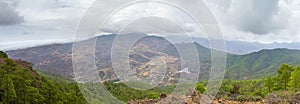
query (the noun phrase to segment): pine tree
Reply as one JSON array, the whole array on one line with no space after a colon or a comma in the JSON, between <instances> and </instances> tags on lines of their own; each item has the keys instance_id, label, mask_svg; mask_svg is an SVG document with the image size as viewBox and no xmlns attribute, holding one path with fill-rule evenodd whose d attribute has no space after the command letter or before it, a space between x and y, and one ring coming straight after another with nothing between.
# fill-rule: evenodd
<instances>
[{"instance_id":1,"label":"pine tree","mask_svg":"<svg viewBox=\"0 0 300 104\"><path fill-rule=\"evenodd\" d=\"M29 104L37 104L42 101L43 98L44 97L39 94L39 89L36 88L31 86L27 86L26 89L26 93L25 91L26 95L27 98L26 99Z\"/></svg>"},{"instance_id":2,"label":"pine tree","mask_svg":"<svg viewBox=\"0 0 300 104\"><path fill-rule=\"evenodd\" d=\"M0 58L8 58L7 54L2 51L0 51Z\"/></svg>"},{"instance_id":3,"label":"pine tree","mask_svg":"<svg viewBox=\"0 0 300 104\"><path fill-rule=\"evenodd\" d=\"M7 59L5 60L6 64L4 66L0 66L3 68L1 69L4 69L6 74L9 74L18 69L17 64L11 59Z\"/></svg>"},{"instance_id":4,"label":"pine tree","mask_svg":"<svg viewBox=\"0 0 300 104\"><path fill-rule=\"evenodd\" d=\"M300 67L297 67L292 73L290 79L291 81L289 83L290 89L295 91L299 89L300 87Z\"/></svg>"},{"instance_id":5,"label":"pine tree","mask_svg":"<svg viewBox=\"0 0 300 104\"><path fill-rule=\"evenodd\" d=\"M269 94L272 90L273 82L272 83L272 78L270 77L268 77L265 83L265 86L267 87Z\"/></svg>"},{"instance_id":6,"label":"pine tree","mask_svg":"<svg viewBox=\"0 0 300 104\"><path fill-rule=\"evenodd\" d=\"M290 80L291 72L293 72L294 68L293 70L293 67L292 67L287 64L285 64L281 65L281 66L278 70L277 72L279 73L279 76L281 80L284 85L284 89L287 90L287 86Z\"/></svg>"},{"instance_id":7,"label":"pine tree","mask_svg":"<svg viewBox=\"0 0 300 104\"><path fill-rule=\"evenodd\" d=\"M28 87L30 87L32 82L33 82L33 79L31 79L31 75L27 72L29 71L25 69L20 69L22 70L18 70L14 72L13 71L13 75L12 79L14 80L14 85L16 93L18 97L16 102L19 103L26 104L30 103L29 98L32 98L32 96L29 96L27 92Z\"/></svg>"},{"instance_id":8,"label":"pine tree","mask_svg":"<svg viewBox=\"0 0 300 104\"><path fill-rule=\"evenodd\" d=\"M6 74L5 76L4 74L4 79L2 83L1 89L3 89L4 93L4 95L2 99L3 99L3 103L6 104L16 103L15 102L16 98L17 98L16 91L15 91L13 82L10 76L11 75Z\"/></svg>"}]
</instances>

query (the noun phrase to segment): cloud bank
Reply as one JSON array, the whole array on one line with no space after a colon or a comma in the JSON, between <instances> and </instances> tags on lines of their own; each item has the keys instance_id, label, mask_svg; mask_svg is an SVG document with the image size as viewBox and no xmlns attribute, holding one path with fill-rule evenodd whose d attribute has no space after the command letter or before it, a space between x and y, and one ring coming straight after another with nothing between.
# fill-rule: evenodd
<instances>
[{"instance_id":1,"label":"cloud bank","mask_svg":"<svg viewBox=\"0 0 300 104\"><path fill-rule=\"evenodd\" d=\"M228 40L265 43L300 42L300 1L298 0L204 0L214 13L219 22L223 32L224 38ZM40 45L42 43L30 40L58 40L65 39L69 40L73 38L75 34L77 26L85 12L94 1L95 0L14 0L4 0L0 2L0 44L10 45L5 43L25 42L19 45L25 45L30 42L30 46L34 44ZM192 21L184 14L180 13L173 8L166 7L162 5L145 4L147 5L141 5L133 6L123 10L112 18L108 25L105 28L107 32L115 32L121 28L122 22L131 20L130 16L139 16L145 14L155 14L160 17L160 21L154 18L146 18L142 20L133 21L128 27L124 28L127 32L147 32L156 31L163 35L169 34L183 35L183 32L190 32L194 38L195 37L202 33L193 21ZM176 24L172 21L164 20L163 17L174 17L179 24ZM99 8L109 8L115 4L112 3ZM184 27L188 30L183 30L179 27ZM187 4L193 6L193 2ZM148 9L145 7L150 7L153 9Z\"/></svg>"},{"instance_id":2,"label":"cloud bank","mask_svg":"<svg viewBox=\"0 0 300 104\"><path fill-rule=\"evenodd\" d=\"M23 17L19 15L19 13L13 8L6 3L1 1L0 2L0 25L13 25L18 24L24 21Z\"/></svg>"},{"instance_id":3,"label":"cloud bank","mask_svg":"<svg viewBox=\"0 0 300 104\"><path fill-rule=\"evenodd\" d=\"M228 40L236 40L245 41L266 43L279 42L299 42L299 22L300 18L299 16L299 12L295 12L300 10L299 6L299 1L295 0L294 1L290 0L219 0L221 1L213 0L206 0L209 6L212 8L219 20L223 29L225 36Z\"/></svg>"}]
</instances>

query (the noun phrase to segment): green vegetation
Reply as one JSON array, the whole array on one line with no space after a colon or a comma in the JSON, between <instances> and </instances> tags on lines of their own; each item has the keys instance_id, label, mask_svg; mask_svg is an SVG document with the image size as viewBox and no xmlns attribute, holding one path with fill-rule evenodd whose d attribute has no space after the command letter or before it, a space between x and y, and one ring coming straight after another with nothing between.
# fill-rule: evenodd
<instances>
[{"instance_id":1,"label":"green vegetation","mask_svg":"<svg viewBox=\"0 0 300 104\"><path fill-rule=\"evenodd\" d=\"M224 80L222 85L217 96L219 98L221 98L231 100L237 100L241 101L248 100L258 100L265 97L267 93L266 94L264 85L263 80Z\"/></svg>"},{"instance_id":2,"label":"green vegetation","mask_svg":"<svg viewBox=\"0 0 300 104\"><path fill-rule=\"evenodd\" d=\"M300 87L299 80L300 82L300 68L298 67L293 67L287 64L282 64L278 69L278 75L276 76L259 79L253 80L224 80L217 96L219 98L227 99L231 100L248 101L256 101L265 98L267 98L269 94L273 94L277 92L278 96L284 96L281 98L288 98L290 97L299 91ZM283 92L288 92L287 94Z\"/></svg>"},{"instance_id":3,"label":"green vegetation","mask_svg":"<svg viewBox=\"0 0 300 104\"><path fill-rule=\"evenodd\" d=\"M279 99L286 99L281 101L286 101L291 99L295 95L300 92L298 92L300 88L300 67L293 67L287 64L282 64L278 69L277 76L270 77L252 80L237 80L225 79L222 84L218 94L217 93L217 98L230 100L245 101L256 101L264 99L267 99L270 95L275 94ZM125 102L132 99L158 98L159 95L163 93L168 94L172 92L175 86L171 86L159 87L153 89L147 90L139 90L130 88L126 86L122 83L105 82L104 84L109 91L113 95L119 99ZM199 83L194 87L199 93L203 94L206 90L205 86L208 83L204 81Z\"/></svg>"},{"instance_id":4,"label":"green vegetation","mask_svg":"<svg viewBox=\"0 0 300 104\"><path fill-rule=\"evenodd\" d=\"M155 99L159 98L160 94L168 94L172 92L172 91L175 87L170 86L166 87L159 87L147 90L141 90L128 87L125 84L121 83L104 82L104 84L107 90L109 90L111 94L120 100L126 102L130 100L144 99L146 98ZM167 89L168 90L163 90L163 89Z\"/></svg>"},{"instance_id":5,"label":"green vegetation","mask_svg":"<svg viewBox=\"0 0 300 104\"><path fill-rule=\"evenodd\" d=\"M227 57L227 67L225 77L227 79L244 80L261 78L265 78L269 76L276 76L277 74L276 70L284 63L286 63L290 65L300 65L300 52L299 50L281 49L275 49L271 50L263 50L256 52L244 55L237 55L229 54Z\"/></svg>"},{"instance_id":6,"label":"green vegetation","mask_svg":"<svg viewBox=\"0 0 300 104\"><path fill-rule=\"evenodd\" d=\"M130 100L144 99L149 98L154 99L158 98L162 94L170 94L176 86L174 85L153 88L148 90L141 90L128 87L122 83L105 82L103 83L90 83L78 84L67 78L59 78L43 74L32 69L32 64L18 60L9 59L5 53L0 51L0 77L0 100L0 104L84 104L88 101L92 103L100 103L104 104L108 102L116 101L118 103L116 99L126 102ZM217 96L217 98L244 101L255 101L266 98L275 93L281 98L288 99L295 95L300 94L300 67L294 67L287 64L282 64L277 71L277 75L275 76L252 80L234 80L228 79L224 80ZM207 82L199 82L195 87L202 95L206 90L205 86ZM101 92L101 94L95 93L85 95L85 99L79 88L80 87L83 92ZM115 98L107 99L107 94L112 94Z\"/></svg>"},{"instance_id":7,"label":"green vegetation","mask_svg":"<svg viewBox=\"0 0 300 104\"><path fill-rule=\"evenodd\" d=\"M59 104L63 103L76 104L82 104L86 103L77 86L77 85L70 82L62 82L55 80L48 80L43 76L40 75L35 71L31 69L24 66L30 66L32 65L21 61L17 62L13 60L8 58L6 54L0 51L0 60L4 60L0 64L0 76L4 76L0 78L0 104L44 104L42 103L49 104ZM21 67L19 66L24 65Z\"/></svg>"},{"instance_id":8,"label":"green vegetation","mask_svg":"<svg viewBox=\"0 0 300 104\"><path fill-rule=\"evenodd\" d=\"M0 52L0 58L8 58L7 54L1 51Z\"/></svg>"},{"instance_id":9,"label":"green vegetation","mask_svg":"<svg viewBox=\"0 0 300 104\"><path fill-rule=\"evenodd\" d=\"M196 87L194 88L199 92L197 93L203 94L206 89L201 83L197 83Z\"/></svg>"},{"instance_id":10,"label":"green vegetation","mask_svg":"<svg viewBox=\"0 0 300 104\"><path fill-rule=\"evenodd\" d=\"M300 90L300 67L297 67L292 73L290 78L289 87L290 85L290 90L292 90L296 91Z\"/></svg>"},{"instance_id":11,"label":"green vegetation","mask_svg":"<svg viewBox=\"0 0 300 104\"><path fill-rule=\"evenodd\" d=\"M3 62L0 61L0 76L4 76L0 78L0 104L55 104L83 104L87 103L85 99L79 89L79 86L82 86L82 90L85 92L102 92L99 96L97 93L92 93L86 96L89 102L103 104L110 102L113 102L106 98L107 94L103 88L105 87L110 93L120 100L126 102L129 100L134 99L132 100L150 98L155 99L159 97L163 93L168 94L172 92L175 86L170 86L155 88L148 90L140 90L131 88L122 83L105 82L103 83L90 83L78 84L68 79L49 76L31 69L31 64L26 62L20 61L16 61L9 59L5 53L1 52L1 56L6 56L0 58ZM89 98L94 98L90 100Z\"/></svg>"},{"instance_id":12,"label":"green vegetation","mask_svg":"<svg viewBox=\"0 0 300 104\"><path fill-rule=\"evenodd\" d=\"M288 64L284 64L278 69L278 73L281 80L284 85L284 89L287 90L287 85L290 80L291 74L293 71L294 70L293 67L289 66Z\"/></svg>"}]
</instances>

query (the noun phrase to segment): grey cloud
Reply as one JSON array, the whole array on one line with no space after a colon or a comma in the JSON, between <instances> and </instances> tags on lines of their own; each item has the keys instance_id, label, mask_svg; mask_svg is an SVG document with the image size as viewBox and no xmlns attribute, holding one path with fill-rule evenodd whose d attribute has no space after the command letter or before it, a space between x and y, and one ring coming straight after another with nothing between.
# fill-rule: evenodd
<instances>
[{"instance_id":1,"label":"grey cloud","mask_svg":"<svg viewBox=\"0 0 300 104\"><path fill-rule=\"evenodd\" d=\"M191 33L192 32L202 32L193 19L190 15L185 13L181 8L175 8L172 6L167 6L163 3L151 2L146 3L138 3L119 10L116 15L112 16L107 23L112 25L107 26L101 31L109 32L113 32L117 31L122 27L119 25L123 25L132 20L137 18L148 17L160 17L158 18L144 18L139 21L134 22L125 28L127 33L132 32L152 33L167 34L180 34L187 32ZM92 27L98 27L94 25L102 24L98 22L106 19L105 16L111 12L116 12L115 10L122 6L124 2L135 1L133 0L125 0L121 2L118 0L111 1L103 1L98 3L96 2L92 7L102 11L88 11L85 16L90 18L80 22L85 24L82 25L82 29L88 29L84 30L82 34L92 34L92 32L98 29ZM206 9L204 4L195 6L195 2L184 2L178 7L182 7L182 9L190 10L189 14L190 13L194 15L193 17L197 17L197 16L201 15L201 23L215 23L210 15L203 15L198 12L211 13L205 10ZM198 4L203 3L196 0ZM197 9L198 8L202 8L203 10ZM179 2L179 0L173 2ZM166 19L172 20L170 21L164 19ZM90 20L96 20L94 21L88 21ZM186 30L180 29L185 28Z\"/></svg>"},{"instance_id":2,"label":"grey cloud","mask_svg":"<svg viewBox=\"0 0 300 104\"><path fill-rule=\"evenodd\" d=\"M224 19L226 25L230 25L234 27L239 31L252 33L258 35L271 34L269 33L275 34L280 31L285 29L289 26L290 22L289 22L292 17L292 11L285 7L280 6L282 2L289 4L290 1L286 0L222 0L217 2L215 1L207 1L210 3L216 5L216 8L219 13L220 18Z\"/></svg>"},{"instance_id":3,"label":"grey cloud","mask_svg":"<svg viewBox=\"0 0 300 104\"><path fill-rule=\"evenodd\" d=\"M0 25L11 25L18 24L24 21L23 17L19 15L20 14L6 3L2 2L0 2Z\"/></svg>"},{"instance_id":4,"label":"grey cloud","mask_svg":"<svg viewBox=\"0 0 300 104\"><path fill-rule=\"evenodd\" d=\"M290 11L282 10L286 8L279 7L279 2L280 4L281 0L210 0L212 1L207 0L207 1L212 3L217 6L218 11L220 11L223 13L221 16L226 22L227 24L231 25L240 31L245 32L254 33L252 34L262 35L271 33L275 33L282 30L287 28L290 23L289 22L290 18L292 17L292 13L287 13ZM153 22L149 21L151 22L146 22L153 26L154 28L156 24L157 26L156 27L158 27L162 29L159 20L158 22L154 21ZM170 28L164 28L166 32L174 33L178 32L177 28L172 29L172 25ZM192 6L195 4L191 3L187 3L187 4ZM171 16L175 15L178 16L178 14L171 14ZM140 26L138 26L134 29L140 28ZM144 29L153 29L149 27ZM113 30L113 27L109 29ZM286 2L288 1L283 1Z\"/></svg>"},{"instance_id":5,"label":"grey cloud","mask_svg":"<svg viewBox=\"0 0 300 104\"><path fill-rule=\"evenodd\" d=\"M217 14L224 20L223 23L227 24L224 26L229 26L234 28L235 31L239 31L246 34L251 33L251 34L260 35L274 34L278 34L287 29L288 29L291 24L291 20L292 22L294 21L290 19L293 18L293 14L291 10L288 10L288 8L280 6L282 1L283 2L290 2L290 0L205 0L208 2L213 4L213 6L216 6L217 11L222 13L221 14ZM157 27L161 29L163 29L163 25L158 25L163 22L158 21L154 21L152 22L149 20L148 24L153 26L144 29L154 29L151 27ZM175 33L179 31L180 30L175 30L178 28L172 28L175 26L170 26L170 28L164 28L165 32ZM171 13L166 15L171 16L179 16L178 12L177 14L175 14ZM191 2L192 3L187 3L188 6L189 4L192 8L194 4ZM142 27L140 26L135 26L137 27L131 29L137 29ZM109 28L111 32L114 28ZM190 28L189 32L193 30L194 29ZM116 27L116 28L120 28L121 27ZM228 33L231 34L235 34L233 33ZM199 11L197 10L195 9L195 11ZM181 17L184 18L186 17Z\"/></svg>"},{"instance_id":6,"label":"grey cloud","mask_svg":"<svg viewBox=\"0 0 300 104\"><path fill-rule=\"evenodd\" d=\"M231 20L237 28L241 30L246 32L250 32L256 34L267 34L274 31L284 27L274 25L276 21L273 21L273 17L278 14L279 10L279 0L244 0L242 1L237 1L237 4L233 5L235 4L232 5L233 12L231 15L232 20ZM280 24L278 25L283 25L281 24Z\"/></svg>"}]
</instances>

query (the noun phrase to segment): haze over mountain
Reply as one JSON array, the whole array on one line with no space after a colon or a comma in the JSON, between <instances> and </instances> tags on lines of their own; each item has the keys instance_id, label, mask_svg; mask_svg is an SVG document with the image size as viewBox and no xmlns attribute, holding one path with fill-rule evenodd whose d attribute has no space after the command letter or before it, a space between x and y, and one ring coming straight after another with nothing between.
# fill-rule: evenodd
<instances>
[{"instance_id":1,"label":"haze over mountain","mask_svg":"<svg viewBox=\"0 0 300 104\"><path fill-rule=\"evenodd\" d=\"M275 49L263 50L244 55L230 54L227 55L227 67L226 71L225 78L236 79L249 79L265 77L276 74L277 68L283 63L287 63L293 65L300 65L300 50L295 50L287 49L281 48L283 49ZM136 73L138 76L145 77L149 75L149 70L154 67L155 68L155 64L153 65L151 61L153 57L158 57L166 61L168 70L170 72L164 80L169 84L174 83L177 81L179 71L182 69L180 65L180 61L187 61L185 60L180 60L177 52L175 47L169 42L162 37L152 36L147 36L138 41L131 49L130 54L130 66ZM69 76L73 76L72 57L72 43L67 43L65 44L60 44L48 45L18 50L11 51L7 51L9 56L15 59L23 59L30 62L34 64L36 69L41 70L45 70L54 73L61 74ZM113 40L115 37L115 35L106 35L97 37L96 50L96 58L97 66L99 70L99 74L102 79L111 81L118 80L113 70L111 60L111 49ZM179 47L189 47L190 44L196 45L200 59L201 63L201 68L200 79L207 79L210 71L211 60L210 59L210 54L211 50L197 43L178 43L180 44L174 44Z\"/></svg>"},{"instance_id":2,"label":"haze over mountain","mask_svg":"<svg viewBox=\"0 0 300 104\"><path fill-rule=\"evenodd\" d=\"M292 42L290 43L286 42L280 43L276 42L272 43L268 43L252 42L234 40L227 40L223 39L225 40L215 40L218 41L226 43L220 45L226 45L226 50L223 51L234 54L248 54L250 53L259 51L265 49L274 49L278 48L295 49L300 50L300 43L298 42ZM181 36L167 36L167 38L169 38L173 40L177 43L180 43L188 41L190 39L191 39L195 42L199 43L201 45L206 47L210 47L208 39L204 38L200 38L192 37L189 38Z\"/></svg>"},{"instance_id":3,"label":"haze over mountain","mask_svg":"<svg viewBox=\"0 0 300 104\"><path fill-rule=\"evenodd\" d=\"M247 54L265 49L274 49L278 48L295 49L300 50L300 43L298 42L293 42L289 43L285 42L281 43L276 42L274 43L263 43L255 42L239 41L235 40L235 41L228 40L224 40L225 44L221 44L226 46L226 50L223 51L233 54L238 54L242 55L243 54ZM42 46L56 44L63 44L72 42L72 40L66 40L60 39L62 40L58 40L44 41L45 40L37 41L28 41L24 42L14 43L14 45L3 43L2 45L0 42L0 50L7 51L13 50L24 49L33 47L37 47ZM172 39L175 44L184 43L189 42L191 38L194 42L195 42L203 46L208 48L210 47L209 44L208 40L204 38L200 38L192 37L189 38L181 36L167 36L164 38L167 38ZM216 40L221 42L224 41L222 40Z\"/></svg>"}]
</instances>

